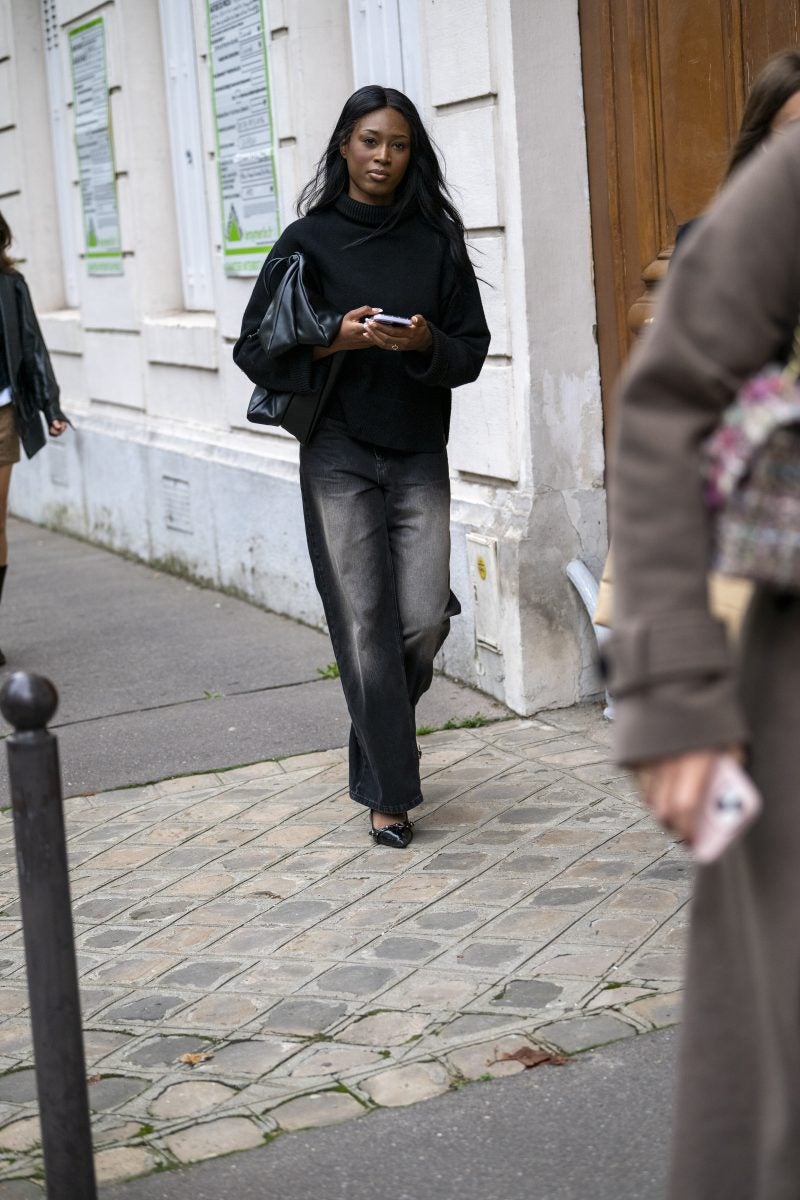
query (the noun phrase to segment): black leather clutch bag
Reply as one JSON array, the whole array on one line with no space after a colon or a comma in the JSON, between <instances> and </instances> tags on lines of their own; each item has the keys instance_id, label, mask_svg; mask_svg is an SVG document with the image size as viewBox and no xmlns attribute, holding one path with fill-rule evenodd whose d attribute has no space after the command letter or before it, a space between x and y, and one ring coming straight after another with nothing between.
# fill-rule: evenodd
<instances>
[{"instance_id":1,"label":"black leather clutch bag","mask_svg":"<svg viewBox=\"0 0 800 1200\"><path fill-rule=\"evenodd\" d=\"M337 335L343 318L321 300L309 263L299 251L266 263L260 280L270 300L258 328L240 340L234 356L241 367L253 378L263 378L265 383L255 387L248 406L247 419L257 424L282 426L305 444L313 436L341 367L344 354L339 353L309 366L308 386L294 391L266 385L271 373L269 366L297 347L329 346ZM272 373L279 379L282 373L277 364Z\"/></svg>"},{"instance_id":2,"label":"black leather clutch bag","mask_svg":"<svg viewBox=\"0 0 800 1200\"><path fill-rule=\"evenodd\" d=\"M310 441L318 426L344 359L344 352L338 352L320 364L325 376L320 387L312 392L276 392L259 386L255 387L248 406L247 419L255 424L280 425L305 445Z\"/></svg>"}]
</instances>

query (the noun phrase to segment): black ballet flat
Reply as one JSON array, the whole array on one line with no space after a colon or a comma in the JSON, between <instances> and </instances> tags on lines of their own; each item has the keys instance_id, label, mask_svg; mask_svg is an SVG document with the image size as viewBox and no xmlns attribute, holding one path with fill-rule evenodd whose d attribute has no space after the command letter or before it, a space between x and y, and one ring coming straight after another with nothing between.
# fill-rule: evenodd
<instances>
[{"instance_id":1,"label":"black ballet flat","mask_svg":"<svg viewBox=\"0 0 800 1200\"><path fill-rule=\"evenodd\" d=\"M370 835L377 844L393 848L404 849L409 846L413 838L413 825L410 821L399 822L377 829L373 825L371 812L370 817Z\"/></svg>"}]
</instances>

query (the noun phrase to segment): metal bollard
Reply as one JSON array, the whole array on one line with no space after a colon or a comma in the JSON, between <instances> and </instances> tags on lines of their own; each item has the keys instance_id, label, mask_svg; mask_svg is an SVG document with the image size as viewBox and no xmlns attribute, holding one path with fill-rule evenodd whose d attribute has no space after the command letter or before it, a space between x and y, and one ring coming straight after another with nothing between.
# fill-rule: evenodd
<instances>
[{"instance_id":1,"label":"metal bollard","mask_svg":"<svg viewBox=\"0 0 800 1200\"><path fill-rule=\"evenodd\" d=\"M74 944L57 739L45 728L59 704L57 690L47 678L18 671L10 676L0 692L0 711L15 731L6 738L17 860L47 1196L48 1200L97 1200L77 973Z\"/></svg>"}]
</instances>

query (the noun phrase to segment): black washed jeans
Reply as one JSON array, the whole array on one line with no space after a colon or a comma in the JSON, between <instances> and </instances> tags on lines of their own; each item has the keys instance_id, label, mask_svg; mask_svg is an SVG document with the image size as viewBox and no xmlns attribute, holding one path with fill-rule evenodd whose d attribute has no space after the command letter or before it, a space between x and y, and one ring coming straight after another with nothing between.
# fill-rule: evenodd
<instances>
[{"instance_id":1,"label":"black washed jeans","mask_svg":"<svg viewBox=\"0 0 800 1200\"><path fill-rule=\"evenodd\" d=\"M381 812L404 812L422 803L414 706L431 684L434 657L448 635L450 620L461 608L449 587L450 519L450 487L446 452L412 453L382 449L351 438L342 423L329 419L323 423L309 446L300 447L300 477L307 537L316 582L323 604L351 720L349 785L351 798Z\"/></svg>"}]
</instances>

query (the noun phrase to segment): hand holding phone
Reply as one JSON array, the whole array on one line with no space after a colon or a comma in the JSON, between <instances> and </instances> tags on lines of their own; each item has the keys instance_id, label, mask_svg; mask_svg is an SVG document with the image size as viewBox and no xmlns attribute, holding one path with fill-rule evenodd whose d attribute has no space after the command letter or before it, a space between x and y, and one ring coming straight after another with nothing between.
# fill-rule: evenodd
<instances>
[{"instance_id":1,"label":"hand holding phone","mask_svg":"<svg viewBox=\"0 0 800 1200\"><path fill-rule=\"evenodd\" d=\"M716 860L757 818L762 808L761 798L752 781L730 754L722 754L718 759L712 771L703 797L695 834L691 844L691 853L698 863L707 864Z\"/></svg>"},{"instance_id":2,"label":"hand holding phone","mask_svg":"<svg viewBox=\"0 0 800 1200\"><path fill-rule=\"evenodd\" d=\"M383 324L396 326L411 327L413 323L411 319L392 315L379 312L373 316L366 318L366 323L377 322Z\"/></svg>"}]
</instances>

